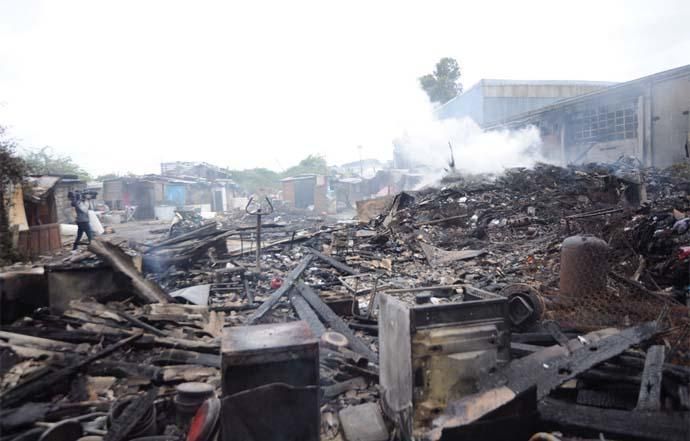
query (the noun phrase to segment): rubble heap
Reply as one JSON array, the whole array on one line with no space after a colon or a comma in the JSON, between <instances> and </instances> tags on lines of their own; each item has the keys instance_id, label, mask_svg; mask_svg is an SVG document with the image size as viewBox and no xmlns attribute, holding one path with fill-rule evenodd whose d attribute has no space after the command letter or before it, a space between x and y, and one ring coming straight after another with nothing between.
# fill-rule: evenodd
<instances>
[{"instance_id":1,"label":"rubble heap","mask_svg":"<svg viewBox=\"0 0 690 441\"><path fill-rule=\"evenodd\" d=\"M264 217L258 266L254 216L234 214L210 223L189 221L159 242L119 244L127 251L103 240L91 245L88 253L67 259L70 265L112 268L114 289L103 295L77 289L65 302L64 293L50 292L51 304L4 326L0 332L2 435L16 440L42 437L68 420L73 440L87 433L109 441L160 435L168 439L211 440L222 429L222 439L450 439L481 434L482 439L527 439L536 432L559 430L567 435L652 439L686 439L690 406L690 321L688 306L690 255L690 190L684 169L642 170L631 162L564 168L541 164L531 169L512 169L499 176L458 176L445 180L445 187L397 194L379 216L364 224L274 212ZM127 253L141 255L143 275L129 259ZM270 409L273 422L261 417Z\"/></svg>"}]
</instances>

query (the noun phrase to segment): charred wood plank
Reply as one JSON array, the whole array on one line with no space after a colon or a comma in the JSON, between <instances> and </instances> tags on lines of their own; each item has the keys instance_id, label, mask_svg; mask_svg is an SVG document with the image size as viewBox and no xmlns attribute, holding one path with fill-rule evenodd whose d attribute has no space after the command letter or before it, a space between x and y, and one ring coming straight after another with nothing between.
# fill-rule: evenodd
<instances>
[{"instance_id":1,"label":"charred wood plank","mask_svg":"<svg viewBox=\"0 0 690 441\"><path fill-rule=\"evenodd\" d=\"M467 214L460 215L452 216L448 217L439 219L415 222L413 225L416 227L427 225L433 225L447 222L451 222L468 218L471 215Z\"/></svg>"},{"instance_id":2,"label":"charred wood plank","mask_svg":"<svg viewBox=\"0 0 690 441\"><path fill-rule=\"evenodd\" d=\"M327 263L338 270L345 273L352 275L357 275L360 273L353 268L341 262L314 249L307 247L305 247L309 252L321 260Z\"/></svg>"},{"instance_id":3,"label":"charred wood plank","mask_svg":"<svg viewBox=\"0 0 690 441\"><path fill-rule=\"evenodd\" d=\"M277 304L281 297L287 293L292 287L295 282L307 268L312 259L312 255L306 255L300 262L288 275L285 279L283 285L279 288L251 314L247 320L246 324L249 325L256 323L260 319Z\"/></svg>"},{"instance_id":4,"label":"charred wood plank","mask_svg":"<svg viewBox=\"0 0 690 441\"><path fill-rule=\"evenodd\" d=\"M142 329L152 333L161 337L166 337L167 334L151 325L148 324L124 312L118 311L116 313L123 318L132 324Z\"/></svg>"},{"instance_id":5,"label":"charred wood plank","mask_svg":"<svg viewBox=\"0 0 690 441\"><path fill-rule=\"evenodd\" d=\"M147 251L147 254L154 250L166 247L192 239L201 239L214 234L218 232L216 223L212 222L189 232L159 242L150 247Z\"/></svg>"},{"instance_id":6,"label":"charred wood plank","mask_svg":"<svg viewBox=\"0 0 690 441\"><path fill-rule=\"evenodd\" d=\"M321 299L309 286L300 281L295 284L299 293L311 306L322 320L332 329L344 335L348 340L350 348L354 351L363 355L372 362L378 364L378 357L369 347L366 343L353 333L345 322L327 305Z\"/></svg>"},{"instance_id":7,"label":"charred wood plank","mask_svg":"<svg viewBox=\"0 0 690 441\"><path fill-rule=\"evenodd\" d=\"M563 333L559 325L555 321L550 320L543 322L543 326L547 331L554 339L558 344L566 348L568 347L569 340L567 336Z\"/></svg>"},{"instance_id":8,"label":"charred wood plank","mask_svg":"<svg viewBox=\"0 0 690 441\"><path fill-rule=\"evenodd\" d=\"M292 305L295 311L301 320L304 320L309 326L314 334L319 338L327 331L325 327L307 301L293 289L290 291L289 298Z\"/></svg>"},{"instance_id":9,"label":"charred wood plank","mask_svg":"<svg viewBox=\"0 0 690 441\"><path fill-rule=\"evenodd\" d=\"M141 337L143 334L134 334L72 365L32 380L21 383L4 393L0 397L0 401L3 407L12 407L20 402L41 397L50 392L55 385L63 384L68 378L93 362L110 354L120 348Z\"/></svg>"},{"instance_id":10,"label":"charred wood plank","mask_svg":"<svg viewBox=\"0 0 690 441\"><path fill-rule=\"evenodd\" d=\"M333 384L328 386L322 387L323 396L328 399L333 398L346 392L352 390L361 390L367 388L367 382L363 377L359 376L354 378Z\"/></svg>"},{"instance_id":11,"label":"charred wood plank","mask_svg":"<svg viewBox=\"0 0 690 441\"><path fill-rule=\"evenodd\" d=\"M73 352L77 350L77 345L71 343L45 338L31 336L19 333L0 331L0 340L5 341L11 345L27 346L36 349L55 352Z\"/></svg>"},{"instance_id":12,"label":"charred wood plank","mask_svg":"<svg viewBox=\"0 0 690 441\"><path fill-rule=\"evenodd\" d=\"M661 390L665 352L665 347L661 345L650 346L647 352L640 388L636 410L656 411L661 409Z\"/></svg>"},{"instance_id":13,"label":"charred wood plank","mask_svg":"<svg viewBox=\"0 0 690 441\"><path fill-rule=\"evenodd\" d=\"M569 342L568 347L577 348L571 351L561 346L552 346L512 362L504 368L489 376L482 382L482 391L449 403L444 413L434 420L430 438L438 441L445 428L458 427L475 421L488 413L509 403L532 387L537 386L537 398L542 399L558 386L595 366L620 354L630 347L653 337L658 331L656 322L650 322L594 340L594 336L589 336L590 344L583 345L576 339Z\"/></svg>"},{"instance_id":14,"label":"charred wood plank","mask_svg":"<svg viewBox=\"0 0 690 441\"><path fill-rule=\"evenodd\" d=\"M533 332L529 333L511 333L511 341L517 343L522 343L538 345L551 345L556 342L551 334L547 332ZM566 332L565 335L572 339L578 335Z\"/></svg>"},{"instance_id":15,"label":"charred wood plank","mask_svg":"<svg viewBox=\"0 0 690 441\"><path fill-rule=\"evenodd\" d=\"M152 358L152 363L158 365L173 365L188 364L219 368L221 367L221 359L220 355L214 354L209 354L173 349L169 349L162 351L159 355Z\"/></svg>"},{"instance_id":16,"label":"charred wood plank","mask_svg":"<svg viewBox=\"0 0 690 441\"><path fill-rule=\"evenodd\" d=\"M606 391L590 389L579 389L577 393L577 404L605 408L612 408L624 410L630 410L631 407L629 401L624 398L618 391Z\"/></svg>"},{"instance_id":17,"label":"charred wood plank","mask_svg":"<svg viewBox=\"0 0 690 441\"><path fill-rule=\"evenodd\" d=\"M511 342L510 346L511 350L511 354L518 358L537 352L545 348L544 347L530 344L522 343Z\"/></svg>"},{"instance_id":18,"label":"charred wood plank","mask_svg":"<svg viewBox=\"0 0 690 441\"><path fill-rule=\"evenodd\" d=\"M349 327L355 330L360 330L373 335L378 335L378 325L374 324L358 323L353 322L348 324Z\"/></svg>"},{"instance_id":19,"label":"charred wood plank","mask_svg":"<svg viewBox=\"0 0 690 441\"><path fill-rule=\"evenodd\" d=\"M541 421L549 425L549 429L557 429L587 437L593 436L597 437L602 432L606 438L616 438L645 440L652 441L690 441L690 412L663 412L645 411L635 412L612 409L605 409L568 403L548 398L539 403L538 407Z\"/></svg>"},{"instance_id":20,"label":"charred wood plank","mask_svg":"<svg viewBox=\"0 0 690 441\"><path fill-rule=\"evenodd\" d=\"M158 367L145 364L131 363L119 361L118 362L104 361L99 361L94 363L93 363L87 367L87 373L92 376L113 376L118 378L137 377L146 378L153 381L157 380L160 376L162 370Z\"/></svg>"},{"instance_id":21,"label":"charred wood plank","mask_svg":"<svg viewBox=\"0 0 690 441\"><path fill-rule=\"evenodd\" d=\"M90 242L88 249L95 254L107 261L114 269L123 274L130 279L136 293L140 299L146 303L167 303L172 302L170 296L163 291L158 285L146 279L136 270L129 257L118 247L106 241L96 239Z\"/></svg>"},{"instance_id":22,"label":"charred wood plank","mask_svg":"<svg viewBox=\"0 0 690 441\"><path fill-rule=\"evenodd\" d=\"M210 306L209 311L221 312L244 311L258 309L261 304L259 303L252 303L248 304L237 305L215 306Z\"/></svg>"},{"instance_id":23,"label":"charred wood plank","mask_svg":"<svg viewBox=\"0 0 690 441\"><path fill-rule=\"evenodd\" d=\"M664 363L664 376L670 376L681 382L690 383L690 367L668 363ZM635 352L627 351L624 354L612 360L612 362L640 369L644 369L645 357Z\"/></svg>"}]
</instances>

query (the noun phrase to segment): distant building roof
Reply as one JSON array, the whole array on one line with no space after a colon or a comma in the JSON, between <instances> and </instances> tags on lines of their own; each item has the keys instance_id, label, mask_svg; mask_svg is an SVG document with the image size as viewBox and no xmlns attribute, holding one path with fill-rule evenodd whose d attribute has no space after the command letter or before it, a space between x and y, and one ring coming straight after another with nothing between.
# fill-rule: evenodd
<instances>
[{"instance_id":1,"label":"distant building roof","mask_svg":"<svg viewBox=\"0 0 690 441\"><path fill-rule=\"evenodd\" d=\"M224 178L230 178L231 173L228 169L204 162L189 162L178 161L174 162L167 162L161 163L161 174L168 176L176 176L199 177L199 169L206 169L214 172L217 178L223 177Z\"/></svg>"},{"instance_id":2,"label":"distant building roof","mask_svg":"<svg viewBox=\"0 0 690 441\"><path fill-rule=\"evenodd\" d=\"M562 99L585 94L612 86L617 83L598 81L552 80L521 80L499 79L483 79L465 91L434 110L435 115L439 118L471 118L480 125L491 123L527 111L539 108Z\"/></svg>"},{"instance_id":3,"label":"distant building roof","mask_svg":"<svg viewBox=\"0 0 690 441\"><path fill-rule=\"evenodd\" d=\"M288 177L281 179L281 183L282 182L297 180L303 180L310 179L314 178L318 176L323 176L325 175L311 174L303 174L299 175Z\"/></svg>"},{"instance_id":4,"label":"distant building roof","mask_svg":"<svg viewBox=\"0 0 690 441\"><path fill-rule=\"evenodd\" d=\"M544 113L566 106L586 101L604 95L617 92L628 88L637 86L651 80L652 81L662 80L678 76L687 75L690 71L690 65L683 66L656 73L622 83L616 83L608 87L584 94L562 99L551 104L533 110L518 114L484 127L486 129L493 129L505 126L514 126L524 124Z\"/></svg>"}]
</instances>

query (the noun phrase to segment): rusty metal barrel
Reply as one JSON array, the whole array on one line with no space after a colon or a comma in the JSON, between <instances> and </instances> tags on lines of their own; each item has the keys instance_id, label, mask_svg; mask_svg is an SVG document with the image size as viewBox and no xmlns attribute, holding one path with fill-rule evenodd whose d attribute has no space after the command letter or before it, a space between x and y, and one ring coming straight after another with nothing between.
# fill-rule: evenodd
<instances>
[{"instance_id":1,"label":"rusty metal barrel","mask_svg":"<svg viewBox=\"0 0 690 441\"><path fill-rule=\"evenodd\" d=\"M579 235L566 238L562 244L560 274L560 288L561 296L575 298L590 294L605 292L607 284L607 276L609 269L609 247L606 242L592 235Z\"/></svg>"}]
</instances>

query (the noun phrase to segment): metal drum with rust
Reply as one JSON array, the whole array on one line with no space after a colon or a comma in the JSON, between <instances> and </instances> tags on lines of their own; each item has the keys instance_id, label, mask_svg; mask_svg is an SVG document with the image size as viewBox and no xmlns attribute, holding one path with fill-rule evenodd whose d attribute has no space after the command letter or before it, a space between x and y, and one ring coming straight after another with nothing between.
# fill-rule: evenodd
<instances>
[{"instance_id":1,"label":"metal drum with rust","mask_svg":"<svg viewBox=\"0 0 690 441\"><path fill-rule=\"evenodd\" d=\"M609 247L606 242L592 235L579 235L566 238L562 244L560 274L560 294L565 297L578 298L585 295L604 292L607 286L607 276L609 269Z\"/></svg>"}]
</instances>

